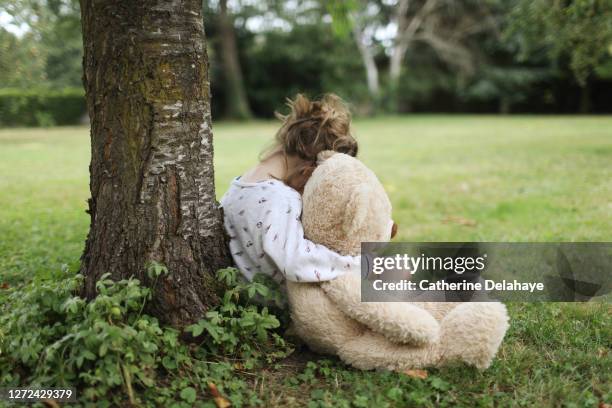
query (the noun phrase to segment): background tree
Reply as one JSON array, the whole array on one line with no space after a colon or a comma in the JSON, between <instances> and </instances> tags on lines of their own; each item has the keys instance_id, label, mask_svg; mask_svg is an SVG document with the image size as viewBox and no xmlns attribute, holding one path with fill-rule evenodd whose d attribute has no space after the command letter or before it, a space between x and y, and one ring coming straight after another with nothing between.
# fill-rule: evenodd
<instances>
[{"instance_id":1,"label":"background tree","mask_svg":"<svg viewBox=\"0 0 612 408\"><path fill-rule=\"evenodd\" d=\"M520 59L524 60L535 54L547 53L553 64L568 66L581 90L580 111L585 113L590 111L591 91L590 83L599 68L600 74L608 70L602 66L610 64L612 53L612 3L608 0L577 0L569 2L554 0L520 0L509 15L509 24L507 35L520 37Z\"/></svg>"},{"instance_id":2,"label":"background tree","mask_svg":"<svg viewBox=\"0 0 612 408\"><path fill-rule=\"evenodd\" d=\"M366 74L367 83L369 92L373 99L378 99L380 92L380 85L379 72L375 57L376 53L373 45L374 41L373 36L371 32L376 29L368 24L368 20L372 19L371 11L377 11L376 7L374 10L366 8L364 13L359 13L355 11L351 11L352 29L352 35L357 45ZM369 10L370 15L366 14Z\"/></svg>"},{"instance_id":3,"label":"background tree","mask_svg":"<svg viewBox=\"0 0 612 408\"><path fill-rule=\"evenodd\" d=\"M488 2L489 15L495 22L495 31L481 34L472 39L478 49L478 56L473 75L457 85L456 91L461 97L462 102L471 105L472 109L497 103L499 113L508 114L514 109L532 101L541 100L539 85L548 81L556 75L556 70L548 65L545 57L536 54L529 60L519 61L515 58L521 46L521 37L510 35L505 35L509 22L505 16L509 15L516 5L511 2Z\"/></svg>"},{"instance_id":4,"label":"background tree","mask_svg":"<svg viewBox=\"0 0 612 408\"><path fill-rule=\"evenodd\" d=\"M238 54L233 18L227 6L227 0L219 0L219 10L218 14L219 24L219 40L221 51L221 55L223 70L225 93L225 108L224 112L226 117L234 119L248 119L252 117L245 89L241 66Z\"/></svg>"},{"instance_id":5,"label":"background tree","mask_svg":"<svg viewBox=\"0 0 612 408\"><path fill-rule=\"evenodd\" d=\"M2 53L6 58L16 57L20 62L19 66L10 66L9 71L24 73L26 77L17 82L19 86L35 84L39 88L81 87L81 76L82 48L80 14L78 0L0 0L0 12L3 8L6 13L12 16L15 24L27 26L27 30L21 38L16 38L15 48L6 54ZM37 78L32 77L33 70L40 72ZM26 53L30 54L27 60L19 57Z\"/></svg>"},{"instance_id":6,"label":"background tree","mask_svg":"<svg viewBox=\"0 0 612 408\"><path fill-rule=\"evenodd\" d=\"M17 87L24 88L36 84L44 83L47 78L45 70L45 59L40 55L44 52L34 36L30 33L19 38L12 33L0 27L0 83L5 87Z\"/></svg>"},{"instance_id":7,"label":"background tree","mask_svg":"<svg viewBox=\"0 0 612 408\"><path fill-rule=\"evenodd\" d=\"M365 74L356 45L350 36L350 30L347 36L339 37L334 34L334 28L324 6L315 2L280 2L258 7L253 6L245 7L236 15L237 27L241 32L239 44L249 68L245 73L245 82L253 111L259 117L271 117L271 112L284 109L285 98L299 92L305 92L311 96L333 91L352 102L357 113L369 113L371 100L365 79Z\"/></svg>"},{"instance_id":8,"label":"background tree","mask_svg":"<svg viewBox=\"0 0 612 408\"><path fill-rule=\"evenodd\" d=\"M227 35L222 34L219 0L206 7L207 30L211 65L212 113L215 118L234 116L233 107L247 105L235 102L235 95L244 94L253 115L270 119L273 111L282 108L285 98L299 91L314 95L332 90L352 103L357 114L423 112L537 112L566 113L584 111L606 113L612 110L609 95L612 90L611 3L607 1L502 0L360 0L301 2L268 1L230 2L225 9L235 41L236 60L241 70L244 92L233 93L234 84L223 58ZM76 0L0 0L0 16L4 31L0 36L0 120L0 125L44 125L79 123L85 103L74 87L80 84L82 54L79 11ZM62 106L77 106L80 97L80 108L67 110ZM342 15L346 24L337 24Z\"/></svg>"},{"instance_id":9,"label":"background tree","mask_svg":"<svg viewBox=\"0 0 612 408\"><path fill-rule=\"evenodd\" d=\"M96 283L106 272L115 280L135 275L155 292L149 311L171 325L181 326L194 320L216 301L213 273L228 263L220 215L215 198L208 70L201 1L168 2L164 0L105 1L81 0L84 50L84 80L91 123L91 141L92 149L89 210L91 223L80 271L86 276L84 294L90 298L96 296ZM153 263L166 265L168 272L155 280L146 274L146 267Z\"/></svg>"},{"instance_id":10,"label":"background tree","mask_svg":"<svg viewBox=\"0 0 612 408\"><path fill-rule=\"evenodd\" d=\"M351 0L347 1L322 1L322 7L328 12L332 19L332 28L339 42L350 36L356 44L364 71L369 97L369 102L363 105L362 112L368 114L373 114L379 110L383 96L380 71L377 58L384 50L376 36L376 32L389 24L388 11L389 7L384 2L378 1L368 1Z\"/></svg>"},{"instance_id":11,"label":"background tree","mask_svg":"<svg viewBox=\"0 0 612 408\"><path fill-rule=\"evenodd\" d=\"M437 60L451 68L460 80L474 74L477 61L482 57L475 37L481 34L496 35L497 29L497 22L493 17L488 2L465 0L424 0L420 1L398 0L395 6L392 21L396 28L396 32L392 47L389 68L389 78L391 92L397 94L393 99L399 101L398 96L399 83L402 73L402 68L406 65L405 58L409 50L423 52L423 47L429 48L435 55Z\"/></svg>"},{"instance_id":12,"label":"background tree","mask_svg":"<svg viewBox=\"0 0 612 408\"><path fill-rule=\"evenodd\" d=\"M491 4L469 0L454 1L440 0L399 0L393 3L381 1L370 1L328 2L327 8L334 19L337 30L341 33L346 25L350 26L359 49L366 72L368 85L371 96L375 98L379 95L379 71L375 61L376 48L379 43L376 37L378 32L384 30L392 34L387 39L386 52L389 56L387 82L386 88L389 93L387 100L387 109L394 111L406 109L400 106L402 101L400 80L408 51L412 50L415 54L432 51L438 61L451 67L458 76L470 76L474 74L476 62L481 56L473 38L483 32L494 36L497 31L497 22L493 17L490 8Z\"/></svg>"}]
</instances>

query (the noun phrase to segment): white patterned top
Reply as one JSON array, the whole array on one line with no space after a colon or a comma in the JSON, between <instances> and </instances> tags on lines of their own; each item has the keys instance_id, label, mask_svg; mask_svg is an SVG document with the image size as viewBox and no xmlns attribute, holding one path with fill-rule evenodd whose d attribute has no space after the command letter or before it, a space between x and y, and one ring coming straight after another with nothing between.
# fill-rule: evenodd
<instances>
[{"instance_id":1,"label":"white patterned top","mask_svg":"<svg viewBox=\"0 0 612 408\"><path fill-rule=\"evenodd\" d=\"M306 239L301 222L302 203L300 193L277 180L267 180L256 182L243 182L236 178L232 182L228 191L221 199L221 207L223 208L225 229L230 238L229 245L234 262L246 279L251 280L256 273L265 273L281 283L286 280L301 282L313 282L331 280L349 271L360 272L360 257L342 256L322 245L316 244Z\"/></svg>"}]
</instances>

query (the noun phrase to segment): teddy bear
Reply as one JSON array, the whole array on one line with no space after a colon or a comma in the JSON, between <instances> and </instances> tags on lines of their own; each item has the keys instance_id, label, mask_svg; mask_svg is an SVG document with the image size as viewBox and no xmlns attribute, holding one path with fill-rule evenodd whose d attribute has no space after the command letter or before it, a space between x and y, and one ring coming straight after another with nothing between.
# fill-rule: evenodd
<instances>
[{"instance_id":1,"label":"teddy bear","mask_svg":"<svg viewBox=\"0 0 612 408\"><path fill-rule=\"evenodd\" d=\"M496 302L463 303L441 302L361 302L361 274L347 273L334 280L317 283L305 283L287 282L287 292L294 331L313 351L337 356L346 363L358 369L384 369L397 371L462 362L484 370L490 365L508 328L508 315L504 305ZM316 243L321 244L343 255L359 255L362 242L384 242L390 240L392 222L390 201L383 187L373 172L357 159L345 154L326 151L319 154L317 166L305 187L302 198L303 204L302 221L306 237Z\"/></svg>"}]
</instances>

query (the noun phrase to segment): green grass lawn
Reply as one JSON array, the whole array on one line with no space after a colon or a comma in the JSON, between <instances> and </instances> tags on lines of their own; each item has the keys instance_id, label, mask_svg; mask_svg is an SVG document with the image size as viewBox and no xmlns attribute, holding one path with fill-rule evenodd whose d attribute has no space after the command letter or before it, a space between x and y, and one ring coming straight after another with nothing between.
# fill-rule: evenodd
<instances>
[{"instance_id":1,"label":"green grass lawn","mask_svg":"<svg viewBox=\"0 0 612 408\"><path fill-rule=\"evenodd\" d=\"M398 241L612 241L612 117L568 117L414 116L358 120L353 128L360 145L360 158L377 173L391 197L395 221L400 225ZM349 369L333 359L320 360L309 354L297 354L274 368L247 374L261 399L272 404L324 406L439 406L596 406L602 402L612 403L612 308L607 304L510 304L511 327L494 365L483 373L461 367L430 371L427 381L393 373L366 373ZM43 129L0 129L0 284L17 285L33 276L44 277L65 265L76 270L89 224L85 213L88 185L89 139L86 127ZM222 123L214 125L217 196L222 195L231 179L254 164L260 151L270 142L277 125L274 121L239 124ZM314 357L315 363L304 363Z\"/></svg>"}]
</instances>

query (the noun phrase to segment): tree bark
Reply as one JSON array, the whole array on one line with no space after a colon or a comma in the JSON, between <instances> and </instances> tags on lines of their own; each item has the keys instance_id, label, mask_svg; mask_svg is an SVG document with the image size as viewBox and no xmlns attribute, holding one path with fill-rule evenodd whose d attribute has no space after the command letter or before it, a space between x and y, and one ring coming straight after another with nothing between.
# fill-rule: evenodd
<instances>
[{"instance_id":1,"label":"tree bark","mask_svg":"<svg viewBox=\"0 0 612 408\"><path fill-rule=\"evenodd\" d=\"M96 297L96 283L105 272L116 280L133 276L154 290L147 310L164 322L180 327L195 320L218 301L213 273L229 263L220 214L215 198L208 65L200 0L81 0L84 52L84 82L91 125L91 150L89 212L92 219L80 270L85 276L84 296L91 298ZM164 264L169 270L156 281L147 276L146 265L152 261Z\"/></svg>"},{"instance_id":2,"label":"tree bark","mask_svg":"<svg viewBox=\"0 0 612 408\"><path fill-rule=\"evenodd\" d=\"M380 89L378 69L375 62L373 52L365 41L363 32L355 17L352 29L353 36L358 48L366 74L368 90L371 95L376 101L379 95Z\"/></svg>"},{"instance_id":3,"label":"tree bark","mask_svg":"<svg viewBox=\"0 0 612 408\"><path fill-rule=\"evenodd\" d=\"M399 0L396 6L395 14L393 19L396 25L397 30L390 59L389 70L389 78L393 86L396 86L400 79L402 65L408 46L409 38L404 35L408 24L408 21L406 15L409 4L409 0Z\"/></svg>"},{"instance_id":4,"label":"tree bark","mask_svg":"<svg viewBox=\"0 0 612 408\"><path fill-rule=\"evenodd\" d=\"M224 68L224 73L226 96L225 116L234 119L248 119L252 117L247 98L240 64L238 56L234 26L233 21L227 10L227 0L219 0L219 21L221 52Z\"/></svg>"}]
</instances>

